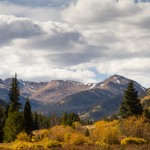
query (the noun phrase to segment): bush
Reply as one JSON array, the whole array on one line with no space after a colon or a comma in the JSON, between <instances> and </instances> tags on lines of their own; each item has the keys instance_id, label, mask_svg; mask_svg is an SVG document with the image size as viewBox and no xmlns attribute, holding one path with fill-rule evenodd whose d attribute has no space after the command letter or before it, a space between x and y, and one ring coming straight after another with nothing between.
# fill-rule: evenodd
<instances>
[{"instance_id":1,"label":"bush","mask_svg":"<svg viewBox=\"0 0 150 150\"><path fill-rule=\"evenodd\" d=\"M100 148L97 149L102 150L109 150L110 147L109 144L108 144L104 142L97 141L95 144Z\"/></svg>"},{"instance_id":2,"label":"bush","mask_svg":"<svg viewBox=\"0 0 150 150\"><path fill-rule=\"evenodd\" d=\"M43 134L38 134L40 135L36 135L32 136L31 142L32 141L33 142L37 142L42 140L43 138Z\"/></svg>"},{"instance_id":3,"label":"bush","mask_svg":"<svg viewBox=\"0 0 150 150\"><path fill-rule=\"evenodd\" d=\"M71 133L66 133L64 138L65 142L69 143L67 142L69 142L71 137Z\"/></svg>"},{"instance_id":4,"label":"bush","mask_svg":"<svg viewBox=\"0 0 150 150\"><path fill-rule=\"evenodd\" d=\"M150 126L148 122L145 121L147 120L143 117L137 117L133 116L131 117L130 117L126 119L121 120L120 123L120 129L122 134L127 137L132 137L143 138L148 140L148 135L146 135L150 133Z\"/></svg>"},{"instance_id":5,"label":"bush","mask_svg":"<svg viewBox=\"0 0 150 150\"><path fill-rule=\"evenodd\" d=\"M90 137L95 141L98 141L109 144L118 144L119 142L119 140L118 140L120 137L120 132L118 128L118 121L109 122L105 121L100 121L96 123L95 122L95 127L92 132Z\"/></svg>"},{"instance_id":6,"label":"bush","mask_svg":"<svg viewBox=\"0 0 150 150\"><path fill-rule=\"evenodd\" d=\"M58 148L62 147L62 144L60 142L52 140L49 141L45 143L45 148Z\"/></svg>"},{"instance_id":7,"label":"bush","mask_svg":"<svg viewBox=\"0 0 150 150\"><path fill-rule=\"evenodd\" d=\"M29 142L30 141L30 137L28 136L26 132L22 132L17 135L17 140L22 141L24 141Z\"/></svg>"},{"instance_id":8,"label":"bush","mask_svg":"<svg viewBox=\"0 0 150 150\"><path fill-rule=\"evenodd\" d=\"M67 127L61 126L56 126L52 128L51 128L48 133L47 131L45 135L44 133L44 137L48 138L52 140L55 140L60 142L64 142L65 138L64 140L65 136L65 134L68 133L73 133L74 131L72 127L66 126Z\"/></svg>"},{"instance_id":9,"label":"bush","mask_svg":"<svg viewBox=\"0 0 150 150\"><path fill-rule=\"evenodd\" d=\"M11 149L20 149L18 150L23 149L29 149L34 148L34 144L30 143L31 142L20 141L16 141L14 142L13 142L10 148Z\"/></svg>"},{"instance_id":10,"label":"bush","mask_svg":"<svg viewBox=\"0 0 150 150\"><path fill-rule=\"evenodd\" d=\"M70 144L78 145L81 145L87 142L88 142L88 138L82 134L80 133L73 133L70 138L70 142L69 140Z\"/></svg>"},{"instance_id":11,"label":"bush","mask_svg":"<svg viewBox=\"0 0 150 150\"><path fill-rule=\"evenodd\" d=\"M125 138L121 141L121 143L122 145L133 144L139 145L144 144L148 143L147 142L147 141L141 138L127 137Z\"/></svg>"}]
</instances>

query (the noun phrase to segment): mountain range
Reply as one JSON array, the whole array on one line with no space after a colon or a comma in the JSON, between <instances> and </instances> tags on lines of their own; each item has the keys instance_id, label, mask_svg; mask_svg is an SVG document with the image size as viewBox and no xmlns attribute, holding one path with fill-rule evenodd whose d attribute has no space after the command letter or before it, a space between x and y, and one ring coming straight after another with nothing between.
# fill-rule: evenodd
<instances>
[{"instance_id":1,"label":"mountain range","mask_svg":"<svg viewBox=\"0 0 150 150\"><path fill-rule=\"evenodd\" d=\"M124 91L126 88L130 79L124 77L119 75L115 75L99 83L90 83L86 84L79 82L69 80L63 81L65 80L53 80L49 82L34 82L19 80L18 81L20 89L20 99L22 104L24 105L26 97L29 97L32 106L32 110L49 115L53 113L57 113L59 115L65 112L74 112L79 114L83 118L87 118L98 119L103 116L110 115L118 111L119 105L122 99ZM12 78L9 78L4 80L0 79L0 98L1 102L8 102L9 98L8 96L11 82ZM146 89L134 80L134 85L139 94L143 93Z\"/></svg>"}]
</instances>

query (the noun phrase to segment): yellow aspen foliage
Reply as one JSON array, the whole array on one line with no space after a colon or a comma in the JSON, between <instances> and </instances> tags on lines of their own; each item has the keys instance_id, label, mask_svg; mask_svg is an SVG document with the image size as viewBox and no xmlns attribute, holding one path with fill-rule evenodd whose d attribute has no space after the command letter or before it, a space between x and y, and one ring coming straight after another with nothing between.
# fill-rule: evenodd
<instances>
[{"instance_id":1,"label":"yellow aspen foliage","mask_svg":"<svg viewBox=\"0 0 150 150\"><path fill-rule=\"evenodd\" d=\"M149 123L147 123L145 118L143 117L137 117L133 116L131 117L130 117L126 119L121 120L120 123L120 127L121 133L125 136L130 137L130 136L132 137L145 138L147 137L148 139L147 134L149 131L150 133L150 127Z\"/></svg>"},{"instance_id":2,"label":"yellow aspen foliage","mask_svg":"<svg viewBox=\"0 0 150 150\"><path fill-rule=\"evenodd\" d=\"M49 138L51 140L55 140L60 142L64 142L65 134L68 133L73 133L74 131L72 127L66 126L55 126L52 128L47 132L46 133L45 135L44 133L44 137Z\"/></svg>"},{"instance_id":3,"label":"yellow aspen foliage","mask_svg":"<svg viewBox=\"0 0 150 150\"><path fill-rule=\"evenodd\" d=\"M64 140L67 144L69 142L71 137L71 133L66 133L64 139Z\"/></svg>"},{"instance_id":4,"label":"yellow aspen foliage","mask_svg":"<svg viewBox=\"0 0 150 150\"><path fill-rule=\"evenodd\" d=\"M73 125L74 129L78 130L78 131L82 130L83 127L82 126L79 122L74 122Z\"/></svg>"},{"instance_id":5,"label":"yellow aspen foliage","mask_svg":"<svg viewBox=\"0 0 150 150\"><path fill-rule=\"evenodd\" d=\"M22 132L17 135L17 140L22 141L30 142L28 141L30 141L30 137L29 134L28 136L26 132Z\"/></svg>"},{"instance_id":6,"label":"yellow aspen foliage","mask_svg":"<svg viewBox=\"0 0 150 150\"><path fill-rule=\"evenodd\" d=\"M90 137L95 141L99 141L103 143L111 144L115 144L119 142L120 134L120 132L118 126L119 122L115 120L113 122L101 121L98 122L94 124L95 127L92 132Z\"/></svg>"},{"instance_id":7,"label":"yellow aspen foliage","mask_svg":"<svg viewBox=\"0 0 150 150\"><path fill-rule=\"evenodd\" d=\"M73 133L70 138L70 142L69 140L70 144L78 145L81 145L87 142L88 142L88 138L82 134L80 133Z\"/></svg>"},{"instance_id":8,"label":"yellow aspen foliage","mask_svg":"<svg viewBox=\"0 0 150 150\"><path fill-rule=\"evenodd\" d=\"M147 141L141 138L127 137L125 138L121 141L121 143L122 145L133 144L139 145L144 144L148 143L147 142Z\"/></svg>"}]
</instances>

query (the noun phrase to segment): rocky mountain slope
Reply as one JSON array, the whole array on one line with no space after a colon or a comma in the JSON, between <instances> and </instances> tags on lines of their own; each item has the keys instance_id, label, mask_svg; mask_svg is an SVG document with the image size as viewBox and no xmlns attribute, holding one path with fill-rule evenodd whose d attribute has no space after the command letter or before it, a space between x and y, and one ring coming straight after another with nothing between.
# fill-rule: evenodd
<instances>
[{"instance_id":1,"label":"rocky mountain slope","mask_svg":"<svg viewBox=\"0 0 150 150\"><path fill-rule=\"evenodd\" d=\"M69 108L66 110L70 111L77 112L84 118L93 117L93 118L97 118L101 116L105 116L117 112L118 109L123 96L124 91L128 85L129 79L126 78L121 76L115 75L111 77L100 83L96 84L93 88L86 91L84 91L65 97L58 105L65 110L65 108ZM134 82L135 87L139 94L144 92L146 90L141 85L136 82Z\"/></svg>"},{"instance_id":2,"label":"rocky mountain slope","mask_svg":"<svg viewBox=\"0 0 150 150\"><path fill-rule=\"evenodd\" d=\"M130 80L126 78L118 75L115 75L111 77L100 83L94 84L93 83L85 84L79 82L67 80L68 81L58 80L53 80L49 82L38 82L40 83L20 80L18 80L21 94L20 98L23 105L25 102L25 98L28 97L31 101L32 109L42 113L48 114L55 113L61 114L61 113L66 111L71 112L75 112L79 114L83 117L86 118L91 117L95 119L99 118L102 116L108 115L113 113L117 111L119 106L119 104L122 99L123 93L126 88L129 81ZM9 100L8 95L11 82L11 79L5 79L4 81L0 79L0 100L7 101ZM134 82L135 87L138 91L140 93L144 92L146 90L141 85L136 82Z\"/></svg>"}]
</instances>

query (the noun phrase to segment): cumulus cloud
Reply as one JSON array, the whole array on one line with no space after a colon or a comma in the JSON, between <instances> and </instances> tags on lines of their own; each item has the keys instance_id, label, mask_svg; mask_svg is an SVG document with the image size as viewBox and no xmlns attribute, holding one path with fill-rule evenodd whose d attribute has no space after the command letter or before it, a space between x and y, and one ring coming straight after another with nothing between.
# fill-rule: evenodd
<instances>
[{"instance_id":1,"label":"cumulus cloud","mask_svg":"<svg viewBox=\"0 0 150 150\"><path fill-rule=\"evenodd\" d=\"M32 21L28 19L20 19L13 16L0 15L0 34L1 32L0 37L0 45L2 45L7 44L13 40L18 38L21 39L32 38L30 37L36 36L43 33L42 32L42 31L38 25Z\"/></svg>"},{"instance_id":2,"label":"cumulus cloud","mask_svg":"<svg viewBox=\"0 0 150 150\"><path fill-rule=\"evenodd\" d=\"M69 79L87 82L92 82L101 81L97 77L102 78L96 74L98 73L107 75L120 74L135 80L148 87L149 85L148 81L150 73L149 71L150 53L149 49L150 47L150 22L149 13L150 15L149 3L132 3L135 1L127 0L106 0L102 1L96 0L88 1L90 0L64 1L64 0L57 2L53 0L35 1L15 1L6 1L0 2L0 53L1 60L0 58L1 69L0 74L2 78L13 75L16 71L21 78L29 80L44 81L48 81L52 79ZM32 3L35 2L35 7Z\"/></svg>"},{"instance_id":3,"label":"cumulus cloud","mask_svg":"<svg viewBox=\"0 0 150 150\"><path fill-rule=\"evenodd\" d=\"M137 14L140 13L140 8L131 1L124 3L124 1L120 3L114 3L114 1L107 0L103 1L95 0L90 1L86 0L78 0L76 4L75 5L71 5L68 9L65 9L63 13L65 20L71 23L87 24L102 23L109 21L117 21L117 19L126 17L130 17L132 14L132 17Z\"/></svg>"},{"instance_id":4,"label":"cumulus cloud","mask_svg":"<svg viewBox=\"0 0 150 150\"><path fill-rule=\"evenodd\" d=\"M68 79L77 81L81 82L90 83L94 83L97 81L93 78L96 76L92 71L84 69L85 70L73 70L69 69L55 68L49 67L46 65L36 66L38 65L32 65L31 67L27 66L22 66L14 65L8 66L10 67L4 65L4 66L0 67L3 69L0 72L1 77L9 77L14 76L14 73L17 72L18 74L18 78L20 78L25 80L34 81L38 81L36 82L43 81L58 80L68 80ZM11 66L14 69L10 71ZM25 73L22 73L23 72Z\"/></svg>"}]
</instances>

